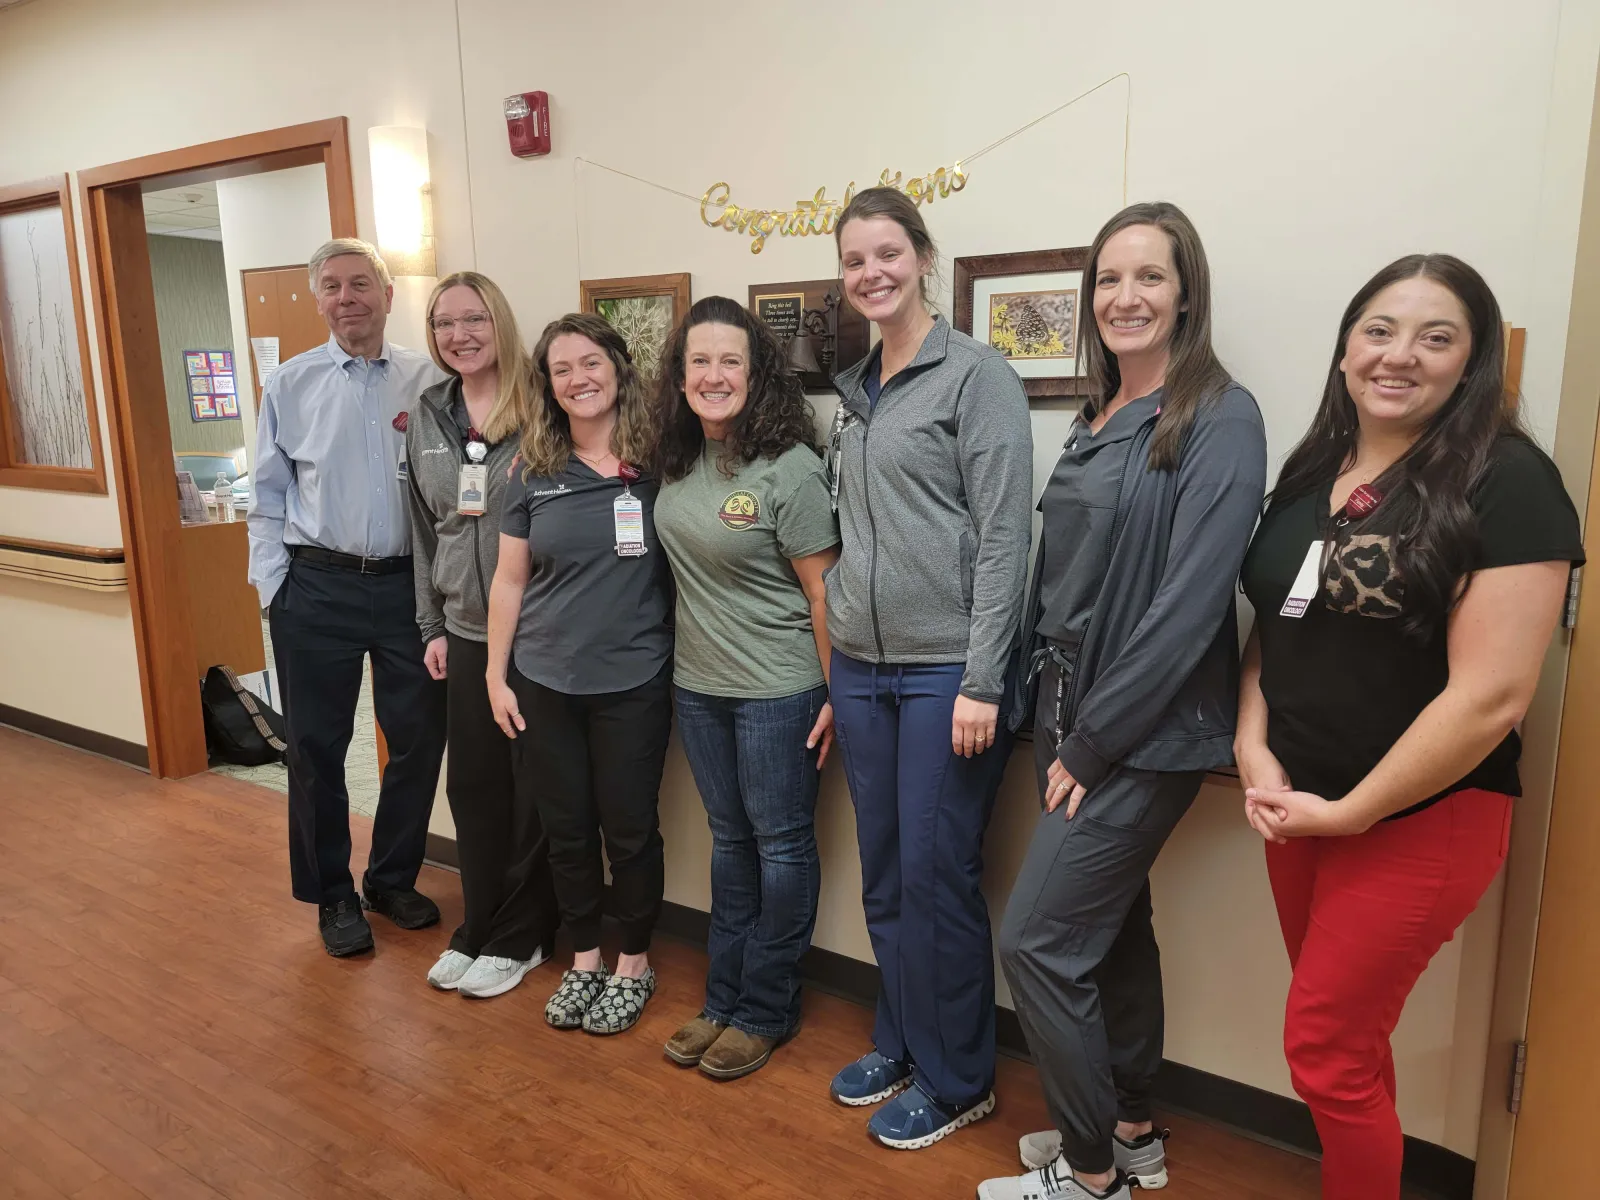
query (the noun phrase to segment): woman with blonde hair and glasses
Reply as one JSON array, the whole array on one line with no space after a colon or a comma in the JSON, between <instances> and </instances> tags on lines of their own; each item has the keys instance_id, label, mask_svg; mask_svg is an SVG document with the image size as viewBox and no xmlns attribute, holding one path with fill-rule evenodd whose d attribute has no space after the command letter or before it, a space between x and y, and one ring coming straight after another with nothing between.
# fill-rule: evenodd
<instances>
[{"instance_id":1,"label":"woman with blonde hair and glasses","mask_svg":"<svg viewBox=\"0 0 1600 1200\"><path fill-rule=\"evenodd\" d=\"M557 917L544 836L534 806L514 789L512 750L496 727L485 687L489 585L496 569L501 505L529 396L529 364L511 309L497 284L471 271L453 274L438 283L427 306L427 341L433 360L450 378L425 390L407 419L406 436L417 612L429 673L447 682L447 795L456 829L465 915L427 979L434 988L487 998L508 991L550 954Z\"/></svg>"},{"instance_id":2,"label":"woman with blonde hair and glasses","mask_svg":"<svg viewBox=\"0 0 1600 1200\"><path fill-rule=\"evenodd\" d=\"M652 519L658 485L639 469L653 454L647 395L621 335L598 315L572 313L547 325L534 351L530 403L521 436L521 458L506 488L496 573L490 589L487 682L495 720L514 747L519 798L532 797L549 838L549 858L561 915L573 942L574 962L546 1007L546 1020L556 1028L614 1035L635 1025L656 985L647 952L664 893L663 856L656 806L671 722L671 574ZM599 948L603 884L602 841L611 873L611 910L622 926L621 954L614 973L607 971Z\"/></svg>"}]
</instances>

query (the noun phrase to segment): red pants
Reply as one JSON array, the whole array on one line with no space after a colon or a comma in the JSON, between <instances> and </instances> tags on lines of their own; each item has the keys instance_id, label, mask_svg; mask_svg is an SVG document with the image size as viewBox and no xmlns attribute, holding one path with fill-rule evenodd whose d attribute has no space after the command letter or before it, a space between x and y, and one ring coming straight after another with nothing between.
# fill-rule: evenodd
<instances>
[{"instance_id":1,"label":"red pants","mask_svg":"<svg viewBox=\"0 0 1600 1200\"><path fill-rule=\"evenodd\" d=\"M1323 1147L1323 1200L1399 1200L1403 1138L1395 1107L1395 1078L1390 1039L1411 989L1433 956L1476 906L1506 857L1513 801L1509 796L1472 789L1452 795L1420 813L1344 838L1306 838L1267 846L1267 867L1294 975L1286 1010L1284 1044L1294 1088L1310 1107Z\"/></svg>"}]
</instances>

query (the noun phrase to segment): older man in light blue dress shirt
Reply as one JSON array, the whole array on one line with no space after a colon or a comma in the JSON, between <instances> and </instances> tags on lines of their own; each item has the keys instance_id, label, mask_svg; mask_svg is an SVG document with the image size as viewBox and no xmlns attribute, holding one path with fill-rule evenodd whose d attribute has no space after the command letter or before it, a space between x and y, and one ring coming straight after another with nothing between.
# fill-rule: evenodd
<instances>
[{"instance_id":1,"label":"older man in light blue dress shirt","mask_svg":"<svg viewBox=\"0 0 1600 1200\"><path fill-rule=\"evenodd\" d=\"M403 419L424 389L444 378L428 356L390 344L383 335L393 292L387 269L370 244L338 238L320 248L310 262L311 287L332 335L326 344L283 363L263 391L249 517L250 576L268 616L288 730L290 859L293 894L319 906L319 925L327 952L339 956L367 951L374 944L362 905L406 928L422 928L438 921L438 907L415 890L445 738L445 687L428 674L415 616ZM390 749L360 899L349 866L351 847L344 765L367 655L371 655L375 714Z\"/></svg>"}]
</instances>

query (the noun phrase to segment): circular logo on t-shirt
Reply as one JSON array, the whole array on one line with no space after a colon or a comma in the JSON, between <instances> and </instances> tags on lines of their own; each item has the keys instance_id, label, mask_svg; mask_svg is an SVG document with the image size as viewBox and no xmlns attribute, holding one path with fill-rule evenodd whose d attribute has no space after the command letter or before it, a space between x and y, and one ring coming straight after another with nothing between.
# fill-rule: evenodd
<instances>
[{"instance_id":1,"label":"circular logo on t-shirt","mask_svg":"<svg viewBox=\"0 0 1600 1200\"><path fill-rule=\"evenodd\" d=\"M745 530L755 527L759 517L759 501L755 494L748 491L741 490L729 494L722 503L717 513L718 517L727 528L734 530Z\"/></svg>"}]
</instances>

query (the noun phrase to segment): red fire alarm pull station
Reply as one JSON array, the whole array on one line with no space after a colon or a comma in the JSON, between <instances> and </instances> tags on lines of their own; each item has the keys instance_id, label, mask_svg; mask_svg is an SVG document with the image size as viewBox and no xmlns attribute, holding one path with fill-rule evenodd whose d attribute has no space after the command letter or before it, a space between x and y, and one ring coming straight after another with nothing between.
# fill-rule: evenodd
<instances>
[{"instance_id":1,"label":"red fire alarm pull station","mask_svg":"<svg viewBox=\"0 0 1600 1200\"><path fill-rule=\"evenodd\" d=\"M510 96L506 99L504 107L507 123L511 150L517 157L530 157L548 154L551 149L551 137L548 98L546 91L534 91Z\"/></svg>"}]
</instances>

